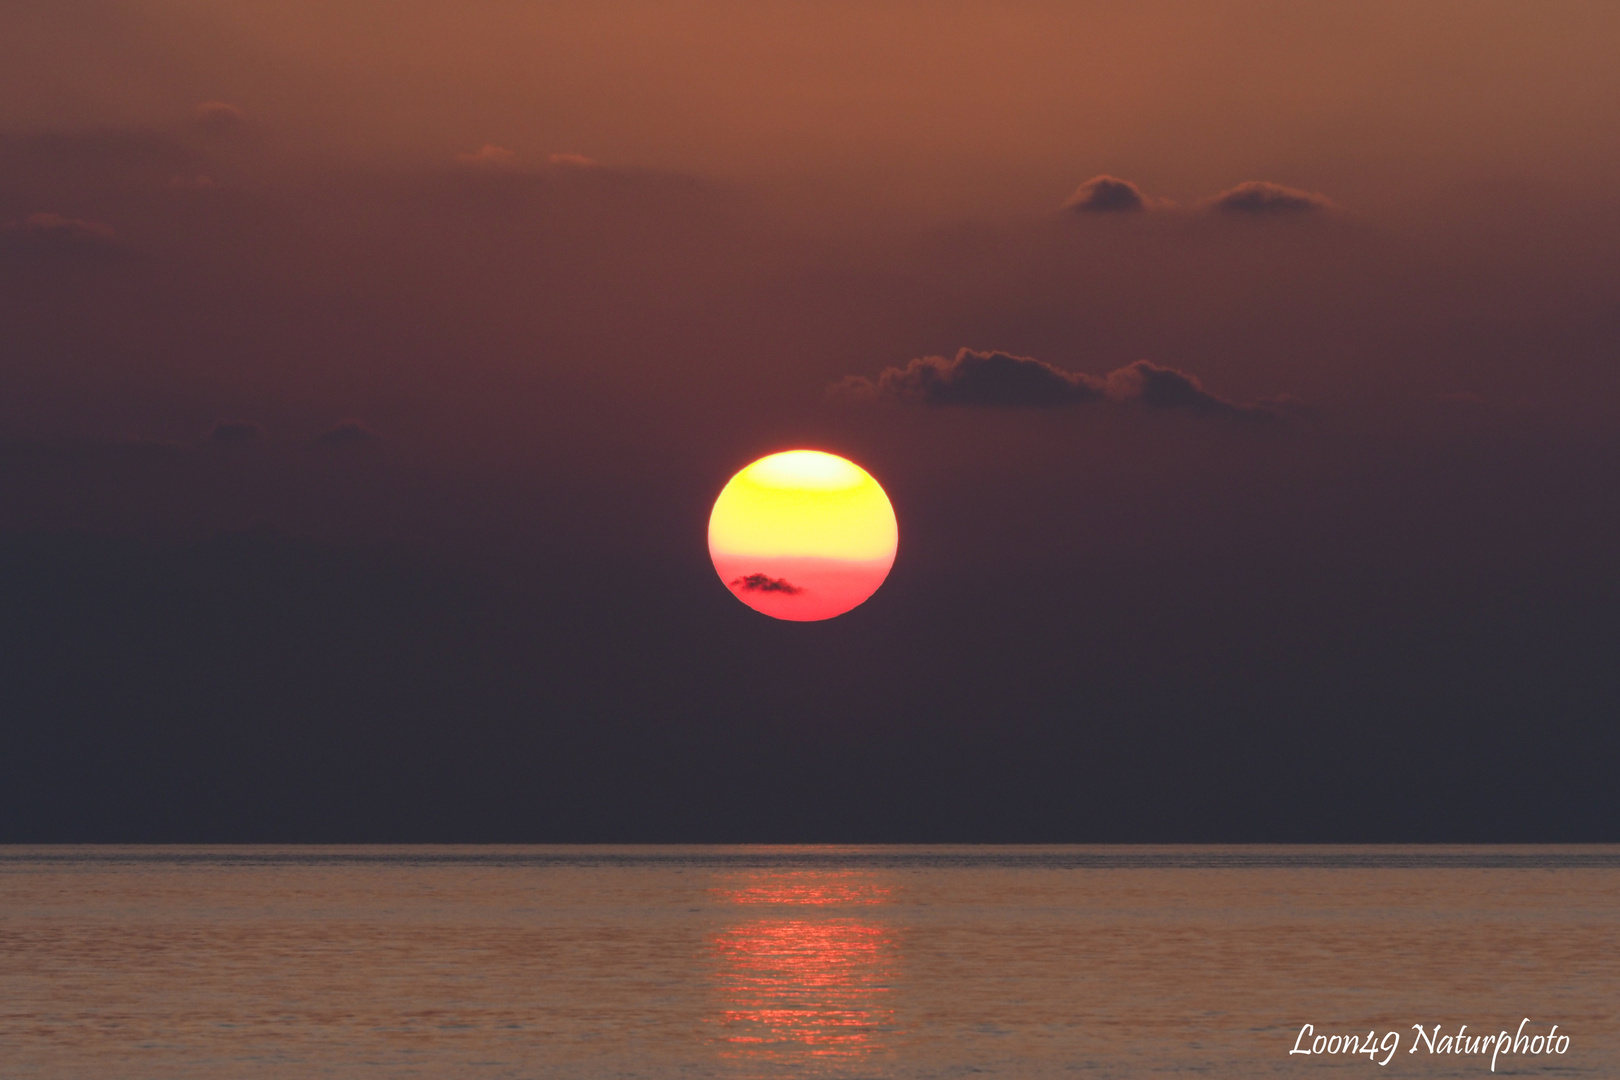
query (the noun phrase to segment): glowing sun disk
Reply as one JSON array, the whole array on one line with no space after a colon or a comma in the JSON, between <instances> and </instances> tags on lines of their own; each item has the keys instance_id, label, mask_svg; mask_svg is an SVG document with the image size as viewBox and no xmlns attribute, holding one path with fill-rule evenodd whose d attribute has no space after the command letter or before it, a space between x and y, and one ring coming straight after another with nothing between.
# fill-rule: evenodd
<instances>
[{"instance_id":1,"label":"glowing sun disk","mask_svg":"<svg viewBox=\"0 0 1620 1080\"><path fill-rule=\"evenodd\" d=\"M829 618L861 604L884 581L896 555L898 530L892 506L880 485L863 468L841 457L819 451L798 450L769 455L744 468L729 481L714 504L709 526L709 547L717 572L743 603L774 617L803 622Z\"/></svg>"}]
</instances>

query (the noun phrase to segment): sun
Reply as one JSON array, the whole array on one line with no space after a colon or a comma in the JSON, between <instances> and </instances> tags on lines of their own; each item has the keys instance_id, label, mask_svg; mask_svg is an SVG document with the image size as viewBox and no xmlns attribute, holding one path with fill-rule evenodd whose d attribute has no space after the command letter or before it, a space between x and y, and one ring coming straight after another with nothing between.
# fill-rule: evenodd
<instances>
[{"instance_id":1,"label":"sun","mask_svg":"<svg viewBox=\"0 0 1620 1080\"><path fill-rule=\"evenodd\" d=\"M734 475L716 499L709 522L709 549L720 580L745 604L773 618L796 621L824 620L845 613L868 599L887 577L897 551L898 529L893 507L879 483L859 465L836 455L814 450L792 450L762 457Z\"/></svg>"}]
</instances>

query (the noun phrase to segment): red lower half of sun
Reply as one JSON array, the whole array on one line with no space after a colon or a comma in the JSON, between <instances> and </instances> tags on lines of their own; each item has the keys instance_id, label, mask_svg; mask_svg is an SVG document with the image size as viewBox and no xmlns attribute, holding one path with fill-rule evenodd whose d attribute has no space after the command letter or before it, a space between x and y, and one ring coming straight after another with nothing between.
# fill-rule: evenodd
<instances>
[{"instance_id":1,"label":"red lower half of sun","mask_svg":"<svg viewBox=\"0 0 1620 1080\"><path fill-rule=\"evenodd\" d=\"M759 556L713 553L714 565L720 577L740 600L763 613L782 620L812 621L830 618L856 607L870 597L885 580L894 559L856 560L808 557Z\"/></svg>"}]
</instances>

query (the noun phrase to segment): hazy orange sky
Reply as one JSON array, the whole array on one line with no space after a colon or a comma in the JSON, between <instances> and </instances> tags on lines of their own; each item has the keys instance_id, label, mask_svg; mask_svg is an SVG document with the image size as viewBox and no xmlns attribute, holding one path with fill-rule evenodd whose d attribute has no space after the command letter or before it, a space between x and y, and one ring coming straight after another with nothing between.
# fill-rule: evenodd
<instances>
[{"instance_id":1,"label":"hazy orange sky","mask_svg":"<svg viewBox=\"0 0 1620 1080\"><path fill-rule=\"evenodd\" d=\"M1141 810L1175 839L1181 794L1210 755L1225 761L1254 801L1220 819L1251 838L1279 799L1335 837L1423 818L1462 798L1455 835L1511 819L1510 808L1419 785L1423 762L1482 725L1508 740L1541 723L1580 743L1620 699L1608 665L1620 527L1620 198L1620 7L1596 3L354 3L16 2L0 7L0 522L21 603L5 631L29 650L0 755L61 728L47 748L69 772L77 734L123 715L172 717L174 740L247 708L251 686L292 686L263 727L266 746L195 751L242 770L304 767L292 735L311 715L379 790L401 791L439 756L498 771L555 737L557 775L593 793L626 724L664 760L729 764L766 778L766 750L735 737L830 739L806 749L905 836L956 812L906 817L820 721L868 733L901 773L917 730L948 730L934 774L985 783L982 821L1074 825L1098 808L1039 770L1103 739L1138 764L1176 745ZM846 454L883 483L907 539L885 587L813 643L760 633L708 567L705 519L724 481L759 456L796 447ZM1352 789L1302 791L1263 770L1280 744L1308 757L1371 716L1384 735L1415 730L1420 751L1383 812ZM1581 819L1620 829L1593 787L1548 772L1522 790L1548 836ZM178 786L171 824L231 803L243 822L292 822L280 803ZM414 719L415 740L370 773L365 747L385 701ZM804 660L799 649L842 675L777 700L771 676ZM182 601L224 591L241 610L227 635ZM294 679L272 659L289 640L335 651ZM335 623L321 601L338 565L365 581ZM95 628L125 625L163 652L138 658ZM111 785L128 793L177 783L156 763ZM691 836L734 817L717 802L693 810ZM1005 730L1008 757L985 779L983 741ZM89 695L62 721L52 677ZM442 726L443 710L480 719L464 741ZM185 671L227 670L207 701ZM1613 758L1605 735L1581 768Z\"/></svg>"},{"instance_id":2,"label":"hazy orange sky","mask_svg":"<svg viewBox=\"0 0 1620 1080\"><path fill-rule=\"evenodd\" d=\"M501 251L488 229L556 247L558 222L535 222L535 199L505 205L506 220L453 220L446 198L490 204L491 191L441 192L437 206L407 200L487 144L510 152L506 171L546 170L552 154L581 154L618 173L625 206L604 211L640 240L576 235L629 291L669 289L657 266L704 293L670 301L710 309L769 272L778 293L814 297L847 323L894 325L897 303L1002 309L984 322L1069 323L1026 348L1080 350L1127 322L1108 363L1146 356L1229 366L1246 382L1236 351L1265 352L1239 340L1201 347L1244 307L1298 306L1286 292L1305 273L1326 319L1403 321L1388 332L1413 341L1424 322L1476 316L1540 319L1549 303L1580 319L1604 318L1620 220L1613 194L1620 79L1606 53L1620 15L1604 4L1373 4L1341 9L1281 4L678 4L20 4L4 11L0 120L8 136L7 218L43 211L102 218L135 246L273 266L286 258L301 283L324 269L346 280L373 279L414 255L432 290L467 257L518 294L540 283L533 250ZM1057 208L1080 182L1103 172L1126 178L1184 211L1242 181L1265 180L1327 195L1346 215L1337 250L1254 249L1255 237L1213 239L1160 220L1130 236L1062 237ZM864 325L839 350L892 363L928 351L1017 346L978 324L923 339L943 321L923 310L919 329L879 345ZM1278 366L1246 391L1321 394L1299 342L1288 341L1294 372ZM198 192L162 191L180 171L209 177L232 208L197 208ZM242 131L200 133L192 111L203 101L239 108ZM845 311L839 289L894 298L883 312ZM227 231L197 236L199 213L234 214ZM1080 340L1074 290L1097 291ZM683 234L698 198L717 216ZM1501 394L1447 370L1458 392ZM1150 293L1170 306L1143 311Z\"/></svg>"},{"instance_id":3,"label":"hazy orange sky","mask_svg":"<svg viewBox=\"0 0 1620 1080\"><path fill-rule=\"evenodd\" d=\"M1519 183L1577 196L1601 196L1617 164L1613 132L1620 86L1608 47L1620 29L1620 14L1607 4L1474 2L1377 3L1345 7L1275 3L876 3L304 3L24 3L7 5L1 121L8 125L165 125L200 100L230 100L291 144L350 163L419 165L495 142L533 164L556 152L579 152L609 163L784 185L800 197L814 190L899 212L973 216L1042 213L1082 179L1103 170L1132 177L1159 194L1188 201L1256 176L1333 192L1367 214L1414 213L1483 183Z\"/></svg>"}]
</instances>

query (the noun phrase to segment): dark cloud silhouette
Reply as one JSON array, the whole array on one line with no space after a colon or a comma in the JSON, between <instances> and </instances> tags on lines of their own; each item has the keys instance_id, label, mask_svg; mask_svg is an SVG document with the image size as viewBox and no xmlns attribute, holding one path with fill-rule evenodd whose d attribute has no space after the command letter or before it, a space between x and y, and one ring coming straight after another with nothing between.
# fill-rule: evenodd
<instances>
[{"instance_id":1,"label":"dark cloud silhouette","mask_svg":"<svg viewBox=\"0 0 1620 1080\"><path fill-rule=\"evenodd\" d=\"M1080 185L1064 204L1064 208L1079 213L1108 213L1141 211L1147 207L1148 201L1139 187L1132 182L1104 174L1096 176Z\"/></svg>"},{"instance_id":2,"label":"dark cloud silhouette","mask_svg":"<svg viewBox=\"0 0 1620 1080\"><path fill-rule=\"evenodd\" d=\"M257 441L262 435L262 430L258 425L248 421L234 420L222 420L215 425L210 434L208 442L215 445L242 445Z\"/></svg>"},{"instance_id":3,"label":"dark cloud silhouette","mask_svg":"<svg viewBox=\"0 0 1620 1080\"><path fill-rule=\"evenodd\" d=\"M1140 360L1108 374L1105 383L1108 395L1115 400L1137 402L1146 407L1157 409L1185 409L1198 412L1273 418L1273 413L1257 406L1239 405L1208 392L1197 377L1179 370L1160 366L1146 360Z\"/></svg>"},{"instance_id":4,"label":"dark cloud silhouette","mask_svg":"<svg viewBox=\"0 0 1620 1080\"><path fill-rule=\"evenodd\" d=\"M116 234L111 227L98 222L72 218L49 212L40 212L19 220L0 225L0 257L26 258L31 257L71 257L77 255L105 255L121 249Z\"/></svg>"},{"instance_id":5,"label":"dark cloud silhouette","mask_svg":"<svg viewBox=\"0 0 1620 1080\"><path fill-rule=\"evenodd\" d=\"M859 376L849 376L829 390L835 398L858 401L888 398L937 405L1051 407L1097 399L1103 395L1104 385L1087 375L1067 372L1041 360L998 352L981 352L963 347L952 360L934 355L913 359L903 368L888 368L875 381Z\"/></svg>"},{"instance_id":6,"label":"dark cloud silhouette","mask_svg":"<svg viewBox=\"0 0 1620 1080\"><path fill-rule=\"evenodd\" d=\"M321 434L318 441L321 446L335 448L346 448L362 446L376 441L377 437L376 433L362 421L351 419L342 422Z\"/></svg>"},{"instance_id":7,"label":"dark cloud silhouette","mask_svg":"<svg viewBox=\"0 0 1620 1080\"><path fill-rule=\"evenodd\" d=\"M0 227L0 231L8 236L35 239L46 243L82 246L104 247L116 242L116 234L110 226L97 222L71 218L49 212L39 212Z\"/></svg>"},{"instance_id":8,"label":"dark cloud silhouette","mask_svg":"<svg viewBox=\"0 0 1620 1080\"><path fill-rule=\"evenodd\" d=\"M1336 209L1335 204L1324 195L1264 181L1247 181L1213 197L1207 204L1212 210L1224 213L1258 215L1288 215L1323 212Z\"/></svg>"},{"instance_id":9,"label":"dark cloud silhouette","mask_svg":"<svg viewBox=\"0 0 1620 1080\"><path fill-rule=\"evenodd\" d=\"M803 588L792 584L784 579L772 578L763 573L755 573L735 579L729 583L733 587L743 591L777 593L788 595L797 595L804 592Z\"/></svg>"},{"instance_id":10,"label":"dark cloud silhouette","mask_svg":"<svg viewBox=\"0 0 1620 1080\"><path fill-rule=\"evenodd\" d=\"M963 348L952 361L938 356L915 358L903 368L889 367L874 380L852 375L829 388L830 398L854 402L893 400L926 404L992 407L1053 407L1101 399L1138 404L1151 409L1183 409L1200 413L1275 419L1278 414L1260 405L1240 405L1208 392L1196 376L1142 359L1100 378L1065 371L1035 358Z\"/></svg>"},{"instance_id":11,"label":"dark cloud silhouette","mask_svg":"<svg viewBox=\"0 0 1620 1080\"><path fill-rule=\"evenodd\" d=\"M220 101L210 101L196 105L192 111L192 122L201 130L210 135L221 135L232 134L243 130L250 125L245 113L239 107Z\"/></svg>"}]
</instances>

